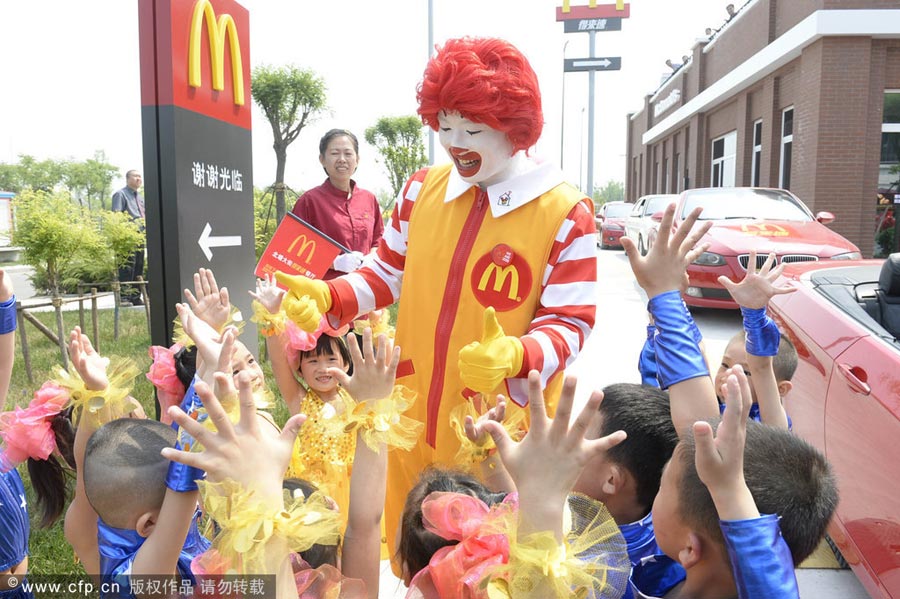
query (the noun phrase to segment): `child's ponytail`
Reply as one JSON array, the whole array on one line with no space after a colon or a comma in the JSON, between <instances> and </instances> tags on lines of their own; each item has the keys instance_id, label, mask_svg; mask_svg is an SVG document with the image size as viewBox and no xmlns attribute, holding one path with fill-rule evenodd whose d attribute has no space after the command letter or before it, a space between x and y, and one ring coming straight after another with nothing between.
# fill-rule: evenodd
<instances>
[{"instance_id":1,"label":"child's ponytail","mask_svg":"<svg viewBox=\"0 0 900 599\"><path fill-rule=\"evenodd\" d=\"M75 462L73 449L75 434L71 421L71 407L53 417L49 424L56 440L57 453L51 454L47 459L27 458L27 466L31 484L37 498L37 503L40 510L40 528L47 528L54 524L62 514L67 500L67 479L75 469Z\"/></svg>"}]
</instances>

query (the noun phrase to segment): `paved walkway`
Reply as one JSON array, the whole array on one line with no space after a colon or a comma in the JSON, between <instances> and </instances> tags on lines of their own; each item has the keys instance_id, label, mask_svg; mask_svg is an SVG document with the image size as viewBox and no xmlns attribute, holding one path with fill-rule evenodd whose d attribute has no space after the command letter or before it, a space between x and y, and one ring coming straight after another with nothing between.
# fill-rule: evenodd
<instances>
[{"instance_id":1,"label":"paved walkway","mask_svg":"<svg viewBox=\"0 0 900 599\"><path fill-rule=\"evenodd\" d=\"M5 272L12 277L13 283L17 298L26 307L38 305L50 302L50 297L38 295L31 283L30 278L33 270L30 266L22 265L4 267ZM114 308L114 300L112 292L104 292L98 299L98 308L105 309ZM73 311L78 309L78 302L63 303L63 311ZM51 311L53 306L34 307L32 311ZM89 300L85 302L85 309L91 309ZM64 299L78 296L72 295L65 295ZM122 306L129 309L132 306Z\"/></svg>"}]
</instances>

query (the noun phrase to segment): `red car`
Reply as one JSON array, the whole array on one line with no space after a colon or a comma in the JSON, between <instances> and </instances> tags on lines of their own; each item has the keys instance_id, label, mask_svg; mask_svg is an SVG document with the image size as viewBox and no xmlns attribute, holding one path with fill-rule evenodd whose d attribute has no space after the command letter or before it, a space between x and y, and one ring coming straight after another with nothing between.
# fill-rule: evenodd
<instances>
[{"instance_id":1,"label":"red car","mask_svg":"<svg viewBox=\"0 0 900 599\"><path fill-rule=\"evenodd\" d=\"M828 532L871 597L900 598L900 460L896 459L900 434L900 254L894 254L886 260L825 261L787 267L784 277L799 289L791 294L774 296L768 309L796 348L800 359L791 390L784 399L785 407L793 422L793 432L821 450L832 464L840 492L840 502Z\"/></svg>"},{"instance_id":2,"label":"red car","mask_svg":"<svg viewBox=\"0 0 900 599\"><path fill-rule=\"evenodd\" d=\"M631 211L633 205L621 201L605 202L598 210L595 218L598 231L598 245L603 249L607 249L613 247L622 248L621 239L625 232L624 224L626 219Z\"/></svg>"},{"instance_id":3,"label":"red car","mask_svg":"<svg viewBox=\"0 0 900 599\"><path fill-rule=\"evenodd\" d=\"M674 226L678 225L697 206L704 208L699 221L712 220L713 226L701 241L710 243L710 247L689 266L690 285L683 296L689 306L720 308L738 308L727 291L717 282L718 276L725 275L736 281L743 279L751 249L757 252L757 262L761 265L769 253L775 252L777 263L857 259L862 258L858 247L840 235L823 226L833 221L835 216L828 212L820 212L814 216L796 196L785 190L758 188L708 188L687 190L678 197Z\"/></svg>"}]
</instances>

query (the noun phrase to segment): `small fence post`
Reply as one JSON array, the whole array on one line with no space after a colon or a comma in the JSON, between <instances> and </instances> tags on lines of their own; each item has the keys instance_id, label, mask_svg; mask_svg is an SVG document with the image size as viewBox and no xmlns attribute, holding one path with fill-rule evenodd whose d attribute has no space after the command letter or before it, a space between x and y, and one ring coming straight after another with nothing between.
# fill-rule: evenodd
<instances>
[{"instance_id":1,"label":"small fence post","mask_svg":"<svg viewBox=\"0 0 900 599\"><path fill-rule=\"evenodd\" d=\"M80 284L78 288L79 298L78 302L79 306L79 324L80 328L84 333L85 329L84 308L84 299L83 288Z\"/></svg>"},{"instance_id":2,"label":"small fence post","mask_svg":"<svg viewBox=\"0 0 900 599\"><path fill-rule=\"evenodd\" d=\"M18 333L21 341L23 358L24 360L27 377L30 385L34 384L32 369L25 325L25 321L23 315L23 308L21 302L17 300L16 304L17 316L17 323Z\"/></svg>"},{"instance_id":3,"label":"small fence post","mask_svg":"<svg viewBox=\"0 0 900 599\"><path fill-rule=\"evenodd\" d=\"M120 283L117 281L113 281L112 286L114 297L114 340L118 342L119 334L119 324L120 302Z\"/></svg>"},{"instance_id":4,"label":"small fence post","mask_svg":"<svg viewBox=\"0 0 900 599\"><path fill-rule=\"evenodd\" d=\"M92 316L93 338L93 345L98 354L100 351L99 325L98 304L97 287L91 287L91 308Z\"/></svg>"},{"instance_id":5,"label":"small fence post","mask_svg":"<svg viewBox=\"0 0 900 599\"><path fill-rule=\"evenodd\" d=\"M147 283L140 274L136 277L139 287L145 310L148 331L148 335L152 337L152 332L150 324L150 307L149 294L147 288Z\"/></svg>"},{"instance_id":6,"label":"small fence post","mask_svg":"<svg viewBox=\"0 0 900 599\"><path fill-rule=\"evenodd\" d=\"M68 368L68 360L66 344L66 338L64 334L64 327L62 315L62 298L56 294L52 299L53 306L56 314L57 334L57 340L60 351L61 362L64 368Z\"/></svg>"}]
</instances>

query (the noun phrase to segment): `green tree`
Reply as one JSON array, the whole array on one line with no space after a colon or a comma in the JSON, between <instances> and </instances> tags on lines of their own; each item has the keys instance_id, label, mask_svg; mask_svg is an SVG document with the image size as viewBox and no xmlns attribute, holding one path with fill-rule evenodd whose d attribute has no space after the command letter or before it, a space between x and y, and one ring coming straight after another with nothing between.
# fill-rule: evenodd
<instances>
[{"instance_id":1,"label":"green tree","mask_svg":"<svg viewBox=\"0 0 900 599\"><path fill-rule=\"evenodd\" d=\"M48 192L52 192L64 182L64 176L65 162L48 159L39 161L29 155L19 155L19 175L22 189L28 188Z\"/></svg>"},{"instance_id":2,"label":"green tree","mask_svg":"<svg viewBox=\"0 0 900 599\"><path fill-rule=\"evenodd\" d=\"M108 255L109 275L117 274L118 269L126 263L144 243L144 235L139 224L126 213L104 210L99 212L98 222L100 235Z\"/></svg>"},{"instance_id":3,"label":"green tree","mask_svg":"<svg viewBox=\"0 0 900 599\"><path fill-rule=\"evenodd\" d=\"M284 176L288 146L296 139L300 132L326 105L326 86L324 80L311 70L298 68L291 65L282 67L260 66L254 69L252 75L252 94L255 102L259 105L271 126L274 140L273 146L276 156L276 179L274 185L276 192L276 206L277 222L281 221L285 214L284 185Z\"/></svg>"},{"instance_id":4,"label":"green tree","mask_svg":"<svg viewBox=\"0 0 900 599\"><path fill-rule=\"evenodd\" d=\"M17 164L0 163L0 191L8 191L16 193L20 192L23 187L21 179L21 170Z\"/></svg>"},{"instance_id":5,"label":"green tree","mask_svg":"<svg viewBox=\"0 0 900 599\"><path fill-rule=\"evenodd\" d=\"M406 180L415 172L427 164L422 133L422 122L417 116L403 116L399 117L381 117L374 126L367 128L365 132L366 142L377 148L390 180L394 198L398 195Z\"/></svg>"},{"instance_id":6,"label":"green tree","mask_svg":"<svg viewBox=\"0 0 900 599\"><path fill-rule=\"evenodd\" d=\"M65 163L63 170L63 180L65 185L81 205L93 210L96 205L107 210L111 194L111 181L120 174L120 170L115 166L109 163L105 154L102 150L97 150L92 158L79 162L73 161Z\"/></svg>"},{"instance_id":7,"label":"green tree","mask_svg":"<svg viewBox=\"0 0 900 599\"><path fill-rule=\"evenodd\" d=\"M624 201L624 185L622 182L609 180L606 185L601 188L599 187L595 187L593 197L596 207L608 202L619 201Z\"/></svg>"},{"instance_id":8,"label":"green tree","mask_svg":"<svg viewBox=\"0 0 900 599\"><path fill-rule=\"evenodd\" d=\"M24 260L37 271L38 276L45 275L50 290L57 296L60 292L63 272L69 264L76 260L84 260L90 262L102 261L107 248L94 222L87 213L73 202L67 193L50 193L43 191L26 190L16 197L13 204L16 216L16 228L13 234L13 243L24 247Z\"/></svg>"}]
</instances>

